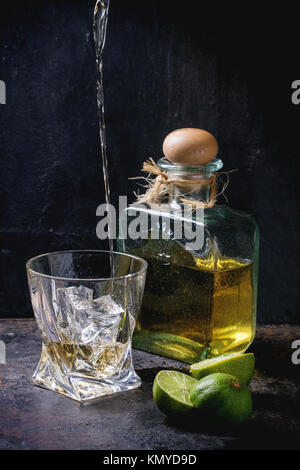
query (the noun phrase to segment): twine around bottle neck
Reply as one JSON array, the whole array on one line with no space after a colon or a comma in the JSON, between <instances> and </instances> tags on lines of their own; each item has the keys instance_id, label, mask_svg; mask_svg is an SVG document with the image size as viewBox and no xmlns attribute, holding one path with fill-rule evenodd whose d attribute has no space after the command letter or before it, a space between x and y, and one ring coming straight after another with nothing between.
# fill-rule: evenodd
<instances>
[{"instance_id":1,"label":"twine around bottle neck","mask_svg":"<svg viewBox=\"0 0 300 470\"><path fill-rule=\"evenodd\" d=\"M144 186L147 190L144 194L137 196L137 203L160 204L165 197L171 193L172 185L175 185L184 190L185 187L193 187L201 189L203 187L209 185L210 187L209 201L201 201L191 198L186 197L188 193L185 193L184 196L179 198L181 203L193 206L196 208L203 208L205 209L214 207L217 199L217 177L215 173L207 178L203 177L190 179L171 178L169 174L161 170L151 157L150 159L144 162L142 170L148 174L147 178L143 177L131 178L134 179L143 179L148 183ZM150 175L156 175L155 179L151 178Z\"/></svg>"}]
</instances>

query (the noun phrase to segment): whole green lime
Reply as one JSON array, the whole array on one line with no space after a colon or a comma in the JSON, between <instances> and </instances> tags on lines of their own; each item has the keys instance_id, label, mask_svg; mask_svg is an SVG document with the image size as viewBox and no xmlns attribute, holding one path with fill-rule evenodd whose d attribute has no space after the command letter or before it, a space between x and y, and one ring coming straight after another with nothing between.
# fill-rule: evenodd
<instances>
[{"instance_id":1,"label":"whole green lime","mask_svg":"<svg viewBox=\"0 0 300 470\"><path fill-rule=\"evenodd\" d=\"M190 391L190 398L195 408L207 412L212 419L217 419L223 422L234 424L241 424L245 422L250 418L252 409L252 402L251 393L246 385L239 382L237 378L232 375L224 373L214 373L203 378L193 386Z\"/></svg>"}]
</instances>

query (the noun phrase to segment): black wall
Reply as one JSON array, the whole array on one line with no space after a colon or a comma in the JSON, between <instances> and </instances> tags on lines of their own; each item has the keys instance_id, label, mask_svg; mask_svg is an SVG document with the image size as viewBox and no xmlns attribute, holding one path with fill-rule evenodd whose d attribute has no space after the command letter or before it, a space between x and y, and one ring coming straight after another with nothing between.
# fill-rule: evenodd
<instances>
[{"instance_id":1,"label":"black wall","mask_svg":"<svg viewBox=\"0 0 300 470\"><path fill-rule=\"evenodd\" d=\"M222 156L227 170L239 168L239 172L233 174L226 194L232 207L250 212L257 219L261 232L260 278L258 318L260 322L299 322L298 267L299 253L298 246L299 220L297 216L296 195L299 178L299 154L298 133L300 108L291 103L291 82L300 78L297 45L297 18L292 11L270 8L266 17L253 2L239 2L240 8L220 7L220 2L211 2L156 0L112 0L104 63L108 150L113 198L116 203L118 195L131 194L135 186L127 177L139 175L142 162L147 156L160 157L163 138L169 131L182 127L202 127L214 133L219 141ZM0 5L0 79L6 82L8 104L0 106L0 317L32 316L26 284L25 262L29 257L52 250L78 248L103 248L107 245L96 238L96 208L104 199L99 143L95 87L96 73L92 31L93 0L30 0Z\"/></svg>"}]
</instances>

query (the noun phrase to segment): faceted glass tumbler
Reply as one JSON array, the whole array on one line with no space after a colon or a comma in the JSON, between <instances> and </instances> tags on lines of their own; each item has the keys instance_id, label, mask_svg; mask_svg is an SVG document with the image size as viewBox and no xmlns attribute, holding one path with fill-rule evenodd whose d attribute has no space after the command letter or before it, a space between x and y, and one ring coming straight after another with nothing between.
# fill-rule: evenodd
<instances>
[{"instance_id":1,"label":"faceted glass tumbler","mask_svg":"<svg viewBox=\"0 0 300 470\"><path fill-rule=\"evenodd\" d=\"M97 251L67 251L40 255L28 261L26 267L33 310L42 338L42 351L39 363L32 379L36 385L61 393L80 402L90 401L109 394L134 389L142 384L133 367L131 350L132 336L143 295L147 267L147 263L139 257L115 252Z\"/></svg>"}]
</instances>

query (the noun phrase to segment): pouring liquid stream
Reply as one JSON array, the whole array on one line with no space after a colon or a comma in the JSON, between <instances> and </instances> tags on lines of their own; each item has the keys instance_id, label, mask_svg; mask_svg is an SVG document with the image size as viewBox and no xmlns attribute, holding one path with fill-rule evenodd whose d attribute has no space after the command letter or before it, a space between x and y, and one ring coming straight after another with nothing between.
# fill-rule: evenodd
<instances>
[{"instance_id":1,"label":"pouring liquid stream","mask_svg":"<svg viewBox=\"0 0 300 470\"><path fill-rule=\"evenodd\" d=\"M107 207L109 223L108 226L109 242L111 277L113 277L115 272L114 265L113 251L114 247L113 243L113 239L111 235L111 228L112 224L110 208L111 198L109 180L108 160L107 155L106 140L105 117L104 100L103 77L103 53L105 44L109 9L110 0L98 0L95 6L93 28L96 53L97 73L97 101L99 113L99 125L100 143L102 160L105 194L105 199Z\"/></svg>"}]
</instances>

